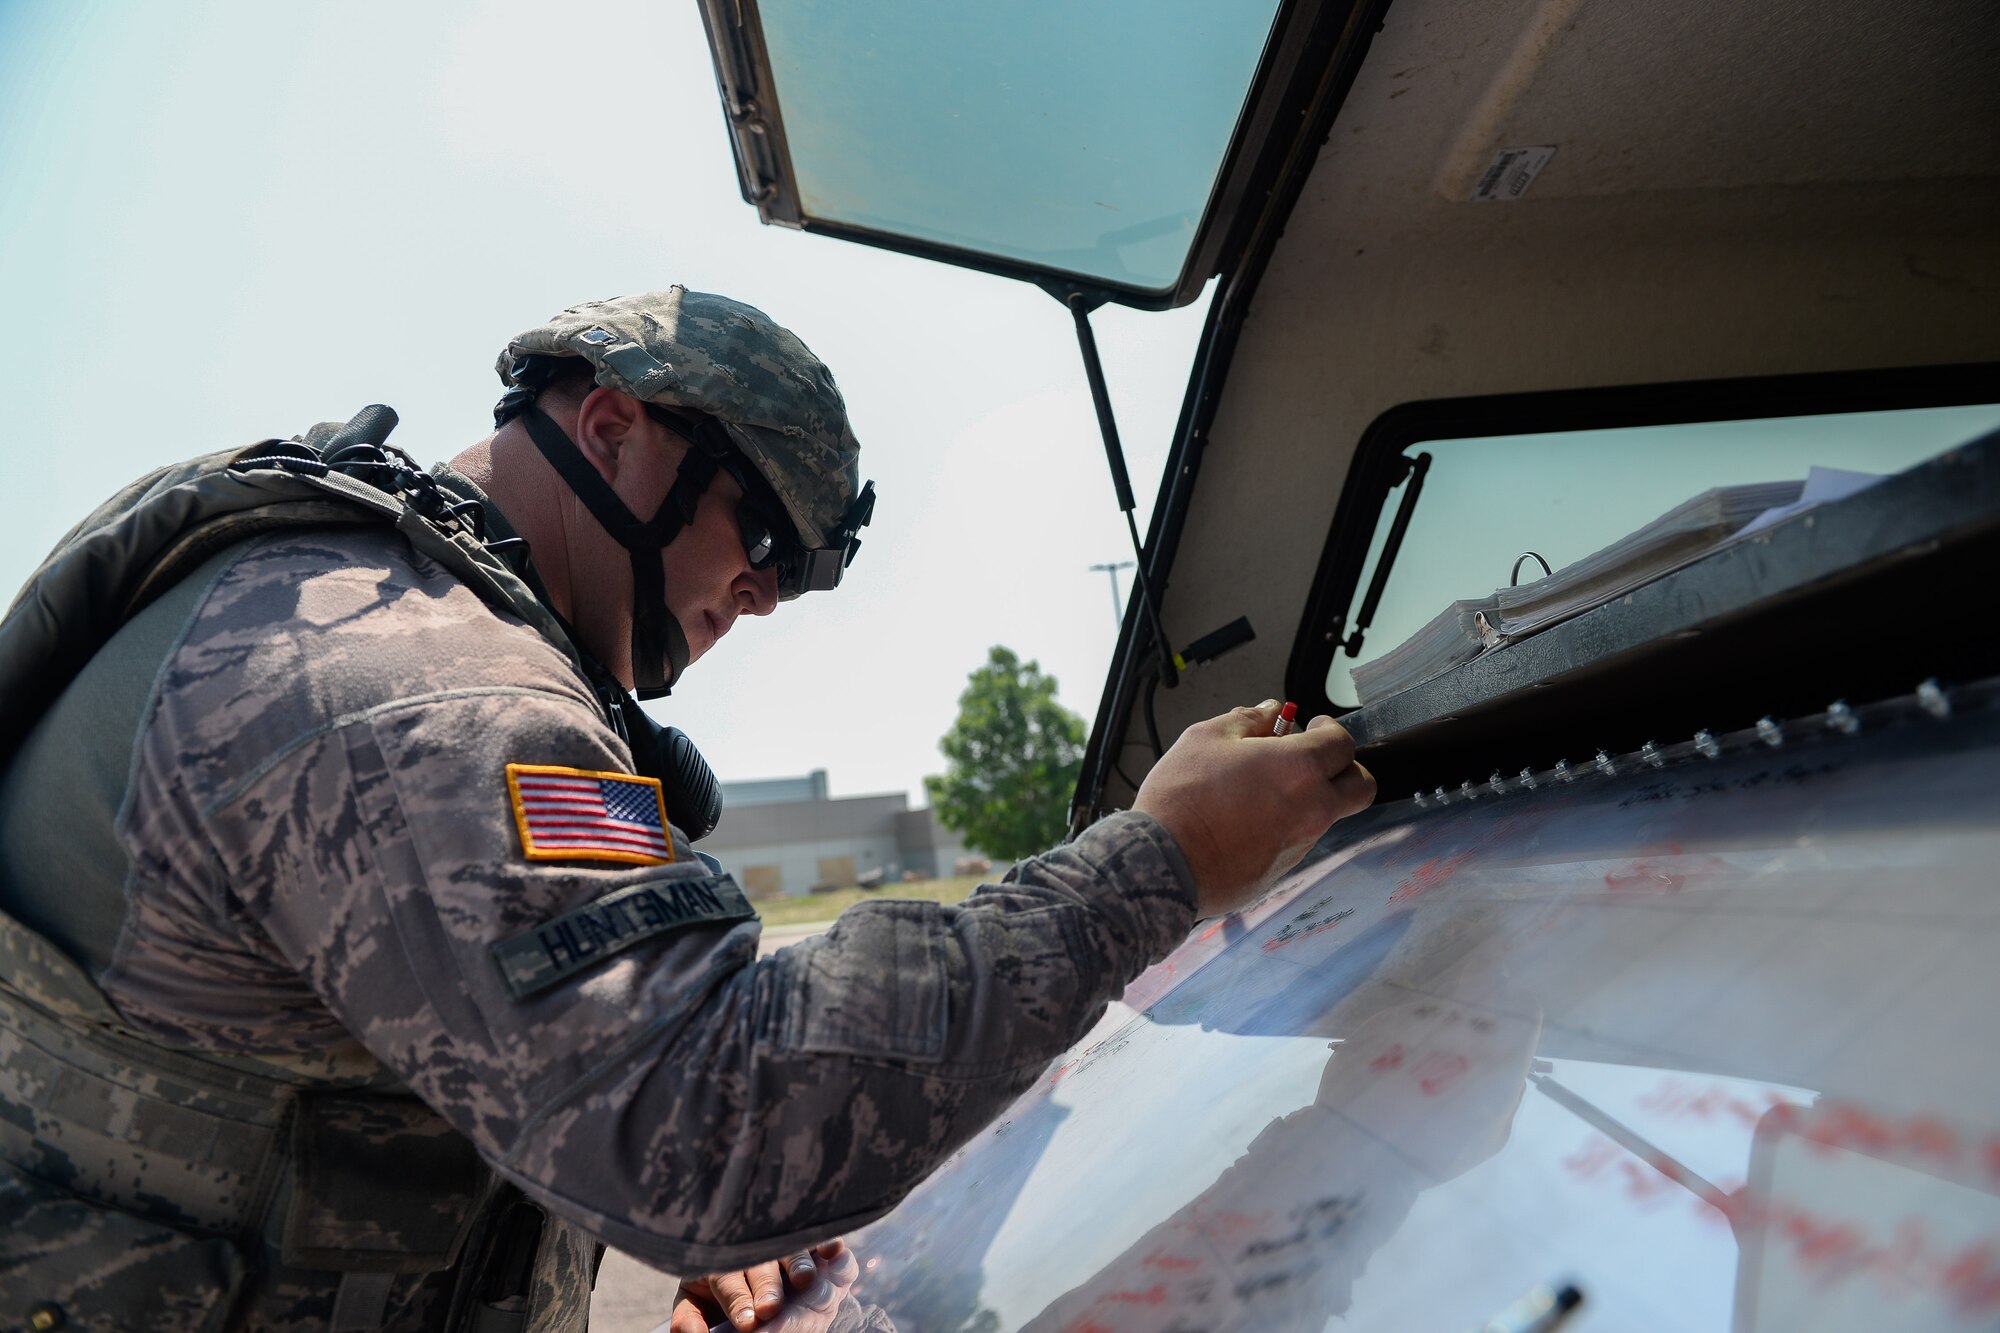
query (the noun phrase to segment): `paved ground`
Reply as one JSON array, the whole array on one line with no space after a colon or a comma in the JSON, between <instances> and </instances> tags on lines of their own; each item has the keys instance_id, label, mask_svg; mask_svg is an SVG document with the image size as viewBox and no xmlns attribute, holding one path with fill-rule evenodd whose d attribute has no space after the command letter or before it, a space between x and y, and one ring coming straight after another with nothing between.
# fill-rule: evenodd
<instances>
[{"instance_id":1,"label":"paved ground","mask_svg":"<svg viewBox=\"0 0 2000 1333\"><path fill-rule=\"evenodd\" d=\"M592 1301L590 1333L649 1333L668 1320L677 1279L657 1271L621 1253L613 1251L606 1254ZM829 923L816 923L765 932L760 945L760 956L822 932Z\"/></svg>"},{"instance_id":2,"label":"paved ground","mask_svg":"<svg viewBox=\"0 0 2000 1333\"><path fill-rule=\"evenodd\" d=\"M619 1252L607 1252L599 1274L591 1306L590 1333L647 1333L665 1323L670 1314L677 1279L658 1272Z\"/></svg>"}]
</instances>

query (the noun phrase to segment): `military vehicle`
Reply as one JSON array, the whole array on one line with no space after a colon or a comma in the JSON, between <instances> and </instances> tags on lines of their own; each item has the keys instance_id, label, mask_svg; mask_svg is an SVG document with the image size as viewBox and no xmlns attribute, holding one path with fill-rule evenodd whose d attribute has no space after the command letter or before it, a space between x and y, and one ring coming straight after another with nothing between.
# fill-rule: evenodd
<instances>
[{"instance_id":1,"label":"military vehicle","mask_svg":"<svg viewBox=\"0 0 2000 1333\"><path fill-rule=\"evenodd\" d=\"M2000 710L2000 584L2000 11L1988 1L1264 0L950 6L704 0L744 193L766 219L1038 283L1060 303L1051 332L1078 337L1122 508L1136 512L1088 319L1102 304L1209 306L1132 594L1074 803L1077 826L1129 802L1154 756L1188 722L1276 692L1353 730L1382 792L1251 910L1211 923L1137 982L1078 1049L887 1219L852 1239L868 1270L857 1291L905 1330L1967 1329L2000 1327Z\"/></svg>"}]
</instances>

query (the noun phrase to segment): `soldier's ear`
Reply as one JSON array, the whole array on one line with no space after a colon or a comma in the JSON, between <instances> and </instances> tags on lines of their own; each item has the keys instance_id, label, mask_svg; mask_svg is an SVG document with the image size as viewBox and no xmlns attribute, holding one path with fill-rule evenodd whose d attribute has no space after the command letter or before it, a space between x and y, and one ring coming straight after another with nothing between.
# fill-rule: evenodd
<instances>
[{"instance_id":1,"label":"soldier's ear","mask_svg":"<svg viewBox=\"0 0 2000 1333\"><path fill-rule=\"evenodd\" d=\"M640 424L646 420L642 403L630 396L603 386L595 386L578 406L573 438L579 450L606 481L615 484L625 451L643 431Z\"/></svg>"}]
</instances>

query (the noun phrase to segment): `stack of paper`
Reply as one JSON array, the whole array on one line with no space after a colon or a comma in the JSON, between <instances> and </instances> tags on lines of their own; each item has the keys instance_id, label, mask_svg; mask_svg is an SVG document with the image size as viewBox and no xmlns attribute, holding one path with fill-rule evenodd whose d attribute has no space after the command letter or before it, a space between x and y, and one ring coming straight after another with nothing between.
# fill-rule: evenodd
<instances>
[{"instance_id":1,"label":"stack of paper","mask_svg":"<svg viewBox=\"0 0 2000 1333\"><path fill-rule=\"evenodd\" d=\"M1802 491L1795 502L1767 510L1753 520L1735 535L1740 538L1768 527L1816 505L1843 499L1883 480L1883 475L1814 466L1810 470Z\"/></svg>"},{"instance_id":2,"label":"stack of paper","mask_svg":"<svg viewBox=\"0 0 2000 1333\"><path fill-rule=\"evenodd\" d=\"M1692 498L1624 538L1537 581L1496 591L1500 637L1508 641L1524 637L1609 601L1711 552L1767 511L1798 502L1804 484L1795 480L1716 488Z\"/></svg>"},{"instance_id":3,"label":"stack of paper","mask_svg":"<svg viewBox=\"0 0 2000 1333\"><path fill-rule=\"evenodd\" d=\"M1364 704L1431 679L1501 642L1491 623L1497 613L1497 595L1455 602L1400 645L1371 660L1357 664L1350 670L1359 703Z\"/></svg>"}]
</instances>

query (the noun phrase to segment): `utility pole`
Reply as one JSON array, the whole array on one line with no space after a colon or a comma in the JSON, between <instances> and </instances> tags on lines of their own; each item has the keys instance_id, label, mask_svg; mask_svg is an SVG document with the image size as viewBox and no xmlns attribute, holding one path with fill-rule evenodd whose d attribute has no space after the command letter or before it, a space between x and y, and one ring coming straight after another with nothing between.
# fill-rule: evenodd
<instances>
[{"instance_id":1,"label":"utility pole","mask_svg":"<svg viewBox=\"0 0 2000 1333\"><path fill-rule=\"evenodd\" d=\"M1094 564L1088 568L1094 572L1106 572L1110 575L1115 627L1122 624L1124 604L1120 595L1118 576L1120 570L1135 568L1135 562L1128 560L1119 562Z\"/></svg>"}]
</instances>

